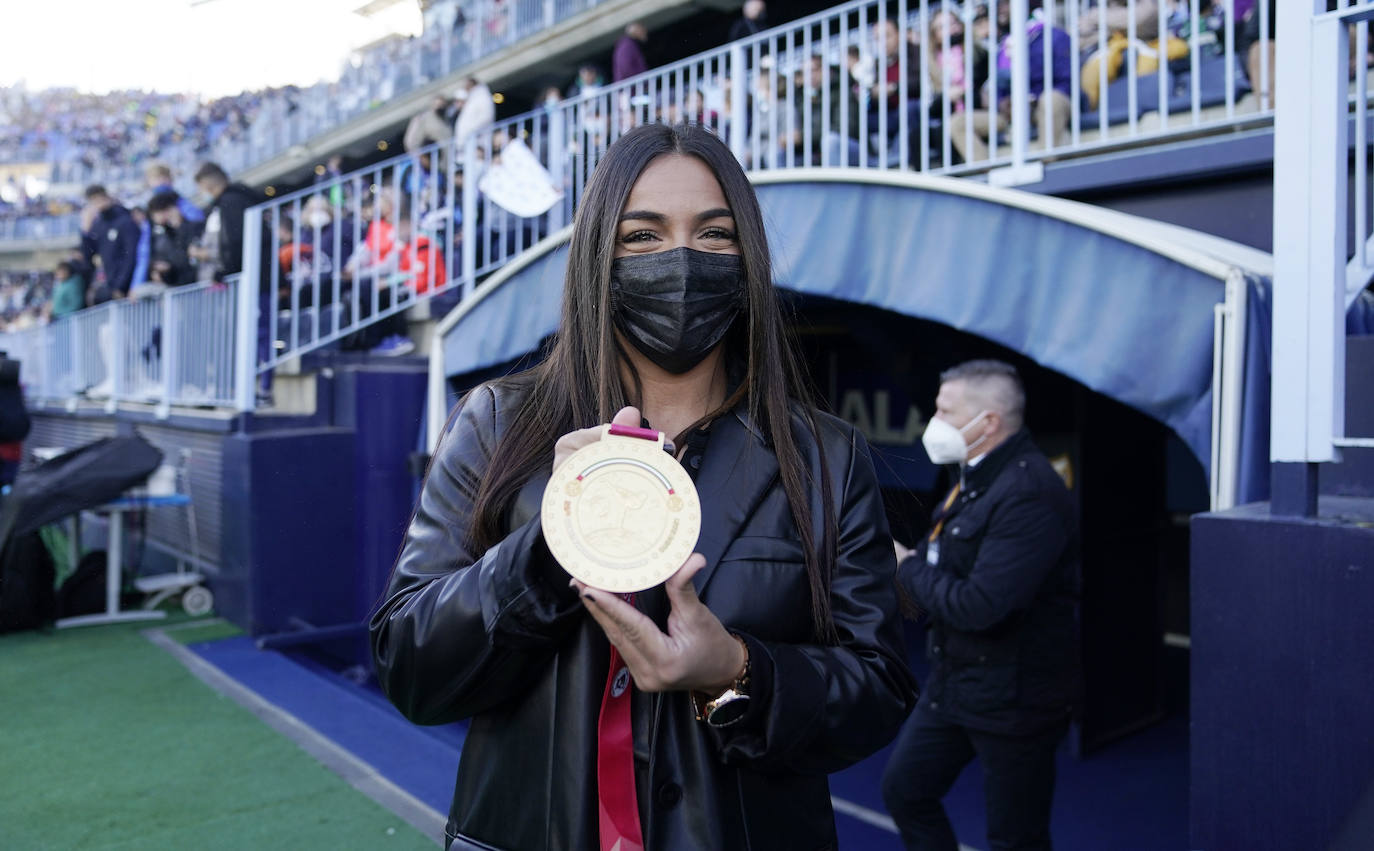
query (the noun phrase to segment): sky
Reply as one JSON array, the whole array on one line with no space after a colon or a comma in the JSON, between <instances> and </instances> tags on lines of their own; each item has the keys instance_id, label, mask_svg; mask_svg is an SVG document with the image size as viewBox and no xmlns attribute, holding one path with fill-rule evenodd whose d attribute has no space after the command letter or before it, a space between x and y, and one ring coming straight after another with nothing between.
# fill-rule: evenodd
<instances>
[{"instance_id":1,"label":"sky","mask_svg":"<svg viewBox=\"0 0 1374 851\"><path fill-rule=\"evenodd\" d=\"M11 86L23 80L30 89L64 86L97 93L128 88L197 93L210 98L268 86L290 84L307 85L322 79L335 79L350 50L393 32L419 32L420 18L417 0L405 0L371 19L353 13L367 0L0 0L0 85Z\"/></svg>"}]
</instances>

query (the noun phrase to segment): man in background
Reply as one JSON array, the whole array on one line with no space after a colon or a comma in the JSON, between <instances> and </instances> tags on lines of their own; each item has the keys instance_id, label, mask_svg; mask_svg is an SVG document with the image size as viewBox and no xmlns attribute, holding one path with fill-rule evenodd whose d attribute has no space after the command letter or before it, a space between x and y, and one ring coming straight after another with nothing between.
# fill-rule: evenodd
<instances>
[{"instance_id":1,"label":"man in background","mask_svg":"<svg viewBox=\"0 0 1374 851\"><path fill-rule=\"evenodd\" d=\"M145 166L144 173L145 180L152 197L167 191L175 192L173 184L173 175L169 166L161 162L153 162ZM184 220L192 222L205 222L205 213L195 203L177 193L177 205Z\"/></svg>"},{"instance_id":2,"label":"man in background","mask_svg":"<svg viewBox=\"0 0 1374 851\"><path fill-rule=\"evenodd\" d=\"M751 36L768 28L766 13L766 6L764 0L748 0L743 5L741 18L733 23L728 33L728 41L733 42Z\"/></svg>"},{"instance_id":3,"label":"man in background","mask_svg":"<svg viewBox=\"0 0 1374 851\"><path fill-rule=\"evenodd\" d=\"M151 221L159 230L152 266L153 279L169 286L179 286L195 282L198 278L197 265L192 255L200 242L204 227L203 222L189 220L184 217L178 194L170 190L165 190L153 196L148 205L148 212Z\"/></svg>"},{"instance_id":4,"label":"man in background","mask_svg":"<svg viewBox=\"0 0 1374 851\"><path fill-rule=\"evenodd\" d=\"M647 30L641 22L633 22L627 25L623 34L616 43L612 57L613 82L618 82L641 74L649 70L643 47L647 42Z\"/></svg>"},{"instance_id":5,"label":"man in background","mask_svg":"<svg viewBox=\"0 0 1374 851\"><path fill-rule=\"evenodd\" d=\"M194 178L199 190L212 200L208 212L205 229L206 245L195 253L194 258L213 265L213 279L222 281L225 277L242 271L244 224L244 213L248 208L265 200L261 194L240 183L231 183L222 168L215 163L207 162L198 169Z\"/></svg>"},{"instance_id":6,"label":"man in background","mask_svg":"<svg viewBox=\"0 0 1374 851\"><path fill-rule=\"evenodd\" d=\"M412 117L408 123L403 140L404 149L409 152L419 149L431 144L449 141L453 134L453 103L446 97L437 94L433 99L429 108Z\"/></svg>"},{"instance_id":7,"label":"man in background","mask_svg":"<svg viewBox=\"0 0 1374 851\"><path fill-rule=\"evenodd\" d=\"M104 281L89 294L93 304L126 297L133 281L141 232L131 213L113 199L103 185L90 185L84 192L85 204L82 211L82 250L85 261L90 264L98 257Z\"/></svg>"},{"instance_id":8,"label":"man in background","mask_svg":"<svg viewBox=\"0 0 1374 851\"><path fill-rule=\"evenodd\" d=\"M956 851L958 843L940 801L975 755L984 773L988 848L1050 850L1050 819L1056 751L1080 697L1077 616L1080 550L1076 505L1064 483L1024 428L1025 390L1014 367L996 360L967 361L943 373L933 415L922 441L935 464L959 465L957 483L932 515L932 528L913 551L896 542L898 589L907 607L930 615L927 652L931 673L916 709L901 731L882 781L883 797L908 849Z\"/></svg>"}]
</instances>

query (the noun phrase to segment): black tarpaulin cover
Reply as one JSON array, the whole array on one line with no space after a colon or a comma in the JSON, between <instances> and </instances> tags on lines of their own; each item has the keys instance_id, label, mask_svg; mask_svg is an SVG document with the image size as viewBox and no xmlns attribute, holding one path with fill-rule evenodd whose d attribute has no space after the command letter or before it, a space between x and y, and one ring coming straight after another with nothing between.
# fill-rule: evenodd
<instances>
[{"instance_id":1,"label":"black tarpaulin cover","mask_svg":"<svg viewBox=\"0 0 1374 851\"><path fill-rule=\"evenodd\" d=\"M0 510L0 543L43 526L116 499L128 489L144 482L161 463L163 453L142 437L136 434L101 439L49 460L20 474Z\"/></svg>"}]
</instances>

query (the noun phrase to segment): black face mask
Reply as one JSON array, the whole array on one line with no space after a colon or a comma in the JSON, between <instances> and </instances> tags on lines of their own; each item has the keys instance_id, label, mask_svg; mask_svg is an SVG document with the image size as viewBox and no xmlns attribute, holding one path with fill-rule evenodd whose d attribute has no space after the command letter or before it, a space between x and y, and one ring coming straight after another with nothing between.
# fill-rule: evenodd
<instances>
[{"instance_id":1,"label":"black face mask","mask_svg":"<svg viewBox=\"0 0 1374 851\"><path fill-rule=\"evenodd\" d=\"M673 374L682 374L700 363L723 338L744 303L743 265L741 256L697 251L684 247L661 252L616 258L611 267L611 310L616 326L640 352L661 368Z\"/></svg>"}]
</instances>

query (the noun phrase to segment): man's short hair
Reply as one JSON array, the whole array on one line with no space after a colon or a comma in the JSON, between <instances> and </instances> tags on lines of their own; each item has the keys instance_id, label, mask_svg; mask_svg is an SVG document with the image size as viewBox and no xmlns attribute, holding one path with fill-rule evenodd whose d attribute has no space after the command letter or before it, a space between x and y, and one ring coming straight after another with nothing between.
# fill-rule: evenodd
<instances>
[{"instance_id":1,"label":"man's short hair","mask_svg":"<svg viewBox=\"0 0 1374 851\"><path fill-rule=\"evenodd\" d=\"M91 184L86 187L84 191L84 199L89 200L99 198L108 198L109 194L105 187L100 184Z\"/></svg>"},{"instance_id":2,"label":"man's short hair","mask_svg":"<svg viewBox=\"0 0 1374 851\"><path fill-rule=\"evenodd\" d=\"M56 265L54 270L59 279L65 280L65 279L70 277L73 273L72 265L66 261L59 261Z\"/></svg>"},{"instance_id":3,"label":"man's short hair","mask_svg":"<svg viewBox=\"0 0 1374 851\"><path fill-rule=\"evenodd\" d=\"M169 183L172 181L172 171L168 165L159 161L154 161L145 166L144 174L146 179L155 177Z\"/></svg>"},{"instance_id":4,"label":"man's short hair","mask_svg":"<svg viewBox=\"0 0 1374 851\"><path fill-rule=\"evenodd\" d=\"M147 209L150 214L157 213L178 206L179 195L173 191L165 190L154 194L148 203Z\"/></svg>"},{"instance_id":5,"label":"man's short hair","mask_svg":"<svg viewBox=\"0 0 1374 851\"><path fill-rule=\"evenodd\" d=\"M992 359L981 359L965 362L942 372L940 376L941 385L955 380L964 382L981 406L999 413L1012 431L1018 430L1024 422L1025 398L1024 384L1015 367L1005 362Z\"/></svg>"},{"instance_id":6,"label":"man's short hair","mask_svg":"<svg viewBox=\"0 0 1374 851\"><path fill-rule=\"evenodd\" d=\"M194 180L197 184L204 180L209 180L226 183L228 182L228 176L220 166L213 162L206 162L199 167L194 176Z\"/></svg>"}]
</instances>

